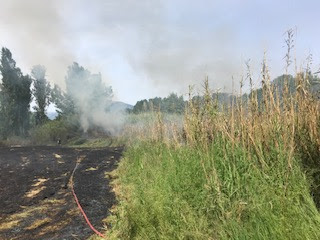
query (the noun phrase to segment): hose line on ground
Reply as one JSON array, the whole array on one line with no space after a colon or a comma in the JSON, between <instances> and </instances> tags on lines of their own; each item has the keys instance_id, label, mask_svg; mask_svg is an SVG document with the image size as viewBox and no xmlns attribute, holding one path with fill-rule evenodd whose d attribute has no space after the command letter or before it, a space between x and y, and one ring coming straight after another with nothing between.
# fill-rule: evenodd
<instances>
[{"instance_id":1,"label":"hose line on ground","mask_svg":"<svg viewBox=\"0 0 320 240\"><path fill-rule=\"evenodd\" d=\"M89 220L81 205L82 204L80 204L74 189L74 184L73 180L74 174L79 165L81 161L81 158L78 158L75 168L74 168L70 178L70 184L72 192L73 195L78 207L84 218L88 226L99 236L104 238L104 235L94 228L90 221Z\"/></svg>"}]
</instances>

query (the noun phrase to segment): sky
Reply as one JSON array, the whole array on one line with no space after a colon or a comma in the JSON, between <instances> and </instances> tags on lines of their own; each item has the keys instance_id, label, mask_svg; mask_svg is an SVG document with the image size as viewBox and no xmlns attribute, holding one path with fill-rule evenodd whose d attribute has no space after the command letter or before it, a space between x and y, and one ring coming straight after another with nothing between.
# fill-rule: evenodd
<instances>
[{"instance_id":1,"label":"sky","mask_svg":"<svg viewBox=\"0 0 320 240\"><path fill-rule=\"evenodd\" d=\"M293 57L297 59L298 68L304 64L308 55L312 54L312 70L317 71L320 67L320 30L318 26L320 1L316 0L282 0L224 0L218 1L200 0L196 1L180 0L64 0L2 0L0 10L0 46L9 48L15 60L24 73L30 73L32 66L40 64L47 68L47 79L53 84L58 84L63 88L67 67L75 61L93 73L101 73L106 85L112 86L116 100L132 104L139 100L159 96L163 97L172 92L187 95L189 85L194 85L200 89L204 79L208 75L211 88L231 92L233 79L236 87L242 76L246 75L245 62L250 59L250 64L254 79L258 82L262 59L265 51L272 79L284 72L285 62L283 58L286 52L284 40L286 30L293 28L295 32Z\"/></svg>"}]
</instances>

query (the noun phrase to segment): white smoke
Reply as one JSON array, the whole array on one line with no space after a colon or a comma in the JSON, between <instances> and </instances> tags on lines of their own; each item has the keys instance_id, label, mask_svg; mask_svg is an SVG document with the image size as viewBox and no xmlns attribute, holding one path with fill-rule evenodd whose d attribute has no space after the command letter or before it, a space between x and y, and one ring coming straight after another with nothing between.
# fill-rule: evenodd
<instances>
[{"instance_id":1,"label":"white smoke","mask_svg":"<svg viewBox=\"0 0 320 240\"><path fill-rule=\"evenodd\" d=\"M319 30L314 28L316 12L319 7L319 1L306 0L302 2L286 0L278 2L270 1L239 0L221 1L199 0L141 0L137 1L127 0L95 0L91 1L79 0L56 0L52 1L34 0L23 1L19 0L2 0L0 10L0 45L8 47L13 53L18 64L24 72L29 71L33 65L40 64L46 66L48 80L58 84L64 89L64 76L68 65L75 61L80 62L94 72L101 72L109 84L115 88L115 98L134 104L137 100L158 96L165 96L174 91L180 94L186 93L189 84L200 85L205 75L209 76L210 84L215 88L226 88L226 92L231 90L232 75L238 81L243 72L245 61L250 58L255 66L253 72L258 76L260 71L263 52L267 50L271 71L275 77L283 72L284 64L282 60L285 53L283 47L283 34L289 27L298 26L299 36L296 46L301 46L302 51L297 50L297 59L304 59L308 54L304 50L309 48L315 60L319 59L318 43L320 39ZM284 16L296 16L293 18Z\"/></svg>"},{"instance_id":2,"label":"white smoke","mask_svg":"<svg viewBox=\"0 0 320 240\"><path fill-rule=\"evenodd\" d=\"M124 112L116 111L109 111L112 104L112 89L110 86L106 86L102 79L102 74L94 74L82 67L77 63L75 63L69 67L65 80L66 82L66 95L71 98L72 102L79 117L79 121L83 130L86 132L91 128L96 127L102 128L106 131L112 134L116 134L120 129L124 121Z\"/></svg>"}]
</instances>

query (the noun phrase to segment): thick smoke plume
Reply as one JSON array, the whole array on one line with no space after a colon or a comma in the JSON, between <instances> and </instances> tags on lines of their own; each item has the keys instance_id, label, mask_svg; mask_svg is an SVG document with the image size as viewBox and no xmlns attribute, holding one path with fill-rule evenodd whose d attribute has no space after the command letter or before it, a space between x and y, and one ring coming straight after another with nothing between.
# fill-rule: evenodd
<instances>
[{"instance_id":1,"label":"thick smoke plume","mask_svg":"<svg viewBox=\"0 0 320 240\"><path fill-rule=\"evenodd\" d=\"M83 130L86 132L91 128L102 128L112 134L116 134L120 129L124 120L124 112L116 111L111 111L113 93L111 87L108 87L103 83L101 74L93 74L79 65L77 62L68 68L67 75L65 79L66 83L66 97L70 98L71 102L74 106L75 113L79 116L79 121Z\"/></svg>"}]
</instances>

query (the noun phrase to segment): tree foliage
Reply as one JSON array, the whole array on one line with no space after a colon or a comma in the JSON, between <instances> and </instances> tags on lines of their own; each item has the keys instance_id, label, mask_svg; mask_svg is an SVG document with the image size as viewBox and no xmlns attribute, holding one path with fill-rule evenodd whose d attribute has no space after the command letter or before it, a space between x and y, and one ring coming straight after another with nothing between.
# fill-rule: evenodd
<instances>
[{"instance_id":1,"label":"tree foliage","mask_svg":"<svg viewBox=\"0 0 320 240\"><path fill-rule=\"evenodd\" d=\"M64 117L75 114L75 107L73 102L70 96L63 92L59 86L55 84L52 90L51 91L51 99L52 103L54 103L56 107L56 111L58 112L59 116L59 118Z\"/></svg>"},{"instance_id":2,"label":"tree foliage","mask_svg":"<svg viewBox=\"0 0 320 240\"><path fill-rule=\"evenodd\" d=\"M46 108L50 103L50 85L47 81L45 77L46 72L46 68L45 67L40 65L37 65L33 67L31 72L33 79L34 86L33 91L34 99L36 103L36 106L34 106L34 110L36 111L35 116L36 125L42 124L48 120L48 118L46 114Z\"/></svg>"},{"instance_id":3,"label":"tree foliage","mask_svg":"<svg viewBox=\"0 0 320 240\"><path fill-rule=\"evenodd\" d=\"M32 95L30 88L32 80L28 75L23 75L20 69L16 67L16 63L12 57L10 50L6 48L2 48L1 55L1 60L0 69L2 77L1 90L1 103L0 108L1 116L1 121L2 125L1 130L2 136L6 138L10 135L18 135L16 136L26 135L29 125L30 104Z\"/></svg>"},{"instance_id":4,"label":"tree foliage","mask_svg":"<svg viewBox=\"0 0 320 240\"><path fill-rule=\"evenodd\" d=\"M76 62L69 66L65 80L66 84L66 94L70 96L75 103L75 108L83 110L93 110L101 106L105 107L109 105L113 96L112 87L106 87L102 80L101 74L91 74L91 72L85 69Z\"/></svg>"},{"instance_id":5,"label":"tree foliage","mask_svg":"<svg viewBox=\"0 0 320 240\"><path fill-rule=\"evenodd\" d=\"M145 99L137 102L131 111L131 112L136 113L146 112L151 111L159 111L169 113L175 113L180 114L184 113L184 112L186 105L186 101L184 101L183 96L179 96L175 93L171 93L168 97L162 98L158 97L147 100Z\"/></svg>"}]
</instances>

